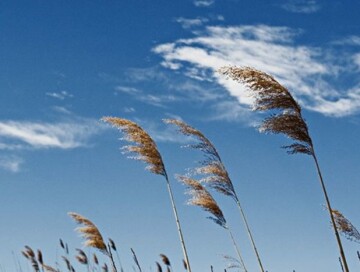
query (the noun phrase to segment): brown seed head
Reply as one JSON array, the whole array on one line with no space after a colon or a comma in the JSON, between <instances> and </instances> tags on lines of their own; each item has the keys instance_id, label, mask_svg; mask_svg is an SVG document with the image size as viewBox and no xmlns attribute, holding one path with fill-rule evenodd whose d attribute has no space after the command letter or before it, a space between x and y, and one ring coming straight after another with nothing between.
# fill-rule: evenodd
<instances>
[{"instance_id":1,"label":"brown seed head","mask_svg":"<svg viewBox=\"0 0 360 272\"><path fill-rule=\"evenodd\" d=\"M80 227L76 229L82 236L85 240L84 245L88 247L93 247L98 249L104 253L104 254L108 254L107 249L101 234L97 227L88 219L84 217L83 216L73 212L70 212L69 215L70 216L80 225L84 225L84 227Z\"/></svg>"},{"instance_id":2,"label":"brown seed head","mask_svg":"<svg viewBox=\"0 0 360 272\"><path fill-rule=\"evenodd\" d=\"M187 177L183 176L177 176L178 179L188 187L187 194L191 195L192 197L188 202L189 205L193 205L201 207L204 210L212 214L214 216L209 218L222 227L227 228L226 221L222 212L220 208L214 199L206 189L205 187L200 184L197 180Z\"/></svg>"},{"instance_id":3,"label":"brown seed head","mask_svg":"<svg viewBox=\"0 0 360 272\"><path fill-rule=\"evenodd\" d=\"M192 127L184 122L180 120L172 119L165 119L164 122L168 124L172 124L177 126L180 132L187 136L191 136L195 137L198 141L198 143L193 145L189 145L189 147L203 151L205 155L206 159L201 162L202 166L195 169L195 174L200 174L207 176L199 181L206 182L213 188L219 192L232 197L236 199L236 196L233 185L224 165L221 160L220 156L215 147L207 137L200 131Z\"/></svg>"},{"instance_id":4,"label":"brown seed head","mask_svg":"<svg viewBox=\"0 0 360 272\"><path fill-rule=\"evenodd\" d=\"M148 133L142 128L137 124L129 120L120 118L112 117L103 117L102 120L108 123L121 130L125 135L124 139L129 142L133 142L135 145L124 146L125 153L131 153L137 155L128 158L136 159L143 161L149 165L145 168L153 173L166 176L165 168L160 154L155 143Z\"/></svg>"},{"instance_id":5,"label":"brown seed head","mask_svg":"<svg viewBox=\"0 0 360 272\"><path fill-rule=\"evenodd\" d=\"M347 239L360 243L360 235L359 231L355 228L349 220L343 216L343 215L340 211L333 209L332 208L332 213L334 217L337 229L338 229L340 233L344 235Z\"/></svg>"},{"instance_id":6,"label":"brown seed head","mask_svg":"<svg viewBox=\"0 0 360 272\"><path fill-rule=\"evenodd\" d=\"M280 133L285 135L294 140L296 143L283 147L289 149L288 153L291 154L300 153L312 155L313 151L312 141L309 134L307 125L301 114L301 107L295 100L287 89L279 83L271 76L263 72L250 67L223 67L219 69L219 73L223 74L238 82L242 83L247 86L255 100L254 103L253 109L257 111L278 111L278 112L265 119L260 128L260 132L279 134Z\"/></svg>"},{"instance_id":7,"label":"brown seed head","mask_svg":"<svg viewBox=\"0 0 360 272\"><path fill-rule=\"evenodd\" d=\"M169 258L164 254L160 254L160 256L162 260L163 263L167 266L171 266Z\"/></svg>"}]
</instances>

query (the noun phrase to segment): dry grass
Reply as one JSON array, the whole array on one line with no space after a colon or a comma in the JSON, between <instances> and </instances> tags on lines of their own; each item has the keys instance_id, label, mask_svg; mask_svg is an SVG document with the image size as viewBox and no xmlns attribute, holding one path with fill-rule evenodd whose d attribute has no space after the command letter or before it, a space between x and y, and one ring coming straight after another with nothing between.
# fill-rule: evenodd
<instances>
[{"instance_id":1,"label":"dry grass","mask_svg":"<svg viewBox=\"0 0 360 272\"><path fill-rule=\"evenodd\" d=\"M337 228L347 239L360 243L360 234L358 230L353 225L340 211L333 209L332 208L332 213L335 219L336 224Z\"/></svg>"},{"instance_id":2,"label":"dry grass","mask_svg":"<svg viewBox=\"0 0 360 272\"><path fill-rule=\"evenodd\" d=\"M149 135L145 130L135 123L129 120L115 117L103 117L102 120L108 123L122 131L125 135L124 140L135 143L135 145L128 145L123 147L124 153L136 154L136 156L129 156L129 158L143 161L149 165L145 168L153 173L161 175L166 176L166 173L163 161L155 143Z\"/></svg>"},{"instance_id":3,"label":"dry grass","mask_svg":"<svg viewBox=\"0 0 360 272\"><path fill-rule=\"evenodd\" d=\"M81 227L76 228L76 231L80 233L85 240L84 245L87 247L92 247L97 249L106 254L108 254L108 251L106 245L100 232L94 223L90 221L90 220L79 214L72 212L67 213L80 225L84 225Z\"/></svg>"},{"instance_id":4,"label":"dry grass","mask_svg":"<svg viewBox=\"0 0 360 272\"><path fill-rule=\"evenodd\" d=\"M293 154L298 153L313 154L313 147L311 138L310 138L307 125L305 121L302 117L300 105L295 100L288 90L278 82L270 75L250 67L224 67L219 69L219 73L227 76L234 80L244 84L246 86L251 90L250 94L254 97L254 102L253 109L257 111L270 111L274 112L267 118L263 122L259 128L260 132L279 134L279 133L284 134L295 141L293 144L285 146L283 148L289 149L288 153Z\"/></svg>"},{"instance_id":5,"label":"dry grass","mask_svg":"<svg viewBox=\"0 0 360 272\"><path fill-rule=\"evenodd\" d=\"M223 228L227 228L226 221L223 213L217 203L204 186L202 186L200 182L194 179L184 176L178 176L177 178L184 184L188 187L187 193L192 197L188 202L189 205L193 205L201 207L204 210L208 212L214 216L208 218L212 220L217 224L223 227Z\"/></svg>"}]
</instances>

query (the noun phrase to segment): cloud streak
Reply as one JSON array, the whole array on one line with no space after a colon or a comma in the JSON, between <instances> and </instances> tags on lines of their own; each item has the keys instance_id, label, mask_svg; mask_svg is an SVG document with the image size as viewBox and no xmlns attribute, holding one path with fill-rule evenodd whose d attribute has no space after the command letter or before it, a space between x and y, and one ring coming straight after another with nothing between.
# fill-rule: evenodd
<instances>
[{"instance_id":1,"label":"cloud streak","mask_svg":"<svg viewBox=\"0 0 360 272\"><path fill-rule=\"evenodd\" d=\"M49 123L22 121L0 121L0 148L13 150L14 149L34 148L39 149L49 148L70 149L86 146L89 138L98 133L104 128L95 121L90 119L81 119L79 123L74 121L70 122Z\"/></svg>"},{"instance_id":2,"label":"cloud streak","mask_svg":"<svg viewBox=\"0 0 360 272\"><path fill-rule=\"evenodd\" d=\"M284 10L295 13L300 13L307 14L314 13L320 10L321 8L321 6L314 0L292 0L286 3L281 6Z\"/></svg>"},{"instance_id":3,"label":"cloud streak","mask_svg":"<svg viewBox=\"0 0 360 272\"><path fill-rule=\"evenodd\" d=\"M358 113L360 108L359 86L337 86L335 79L341 77L340 71L348 76L355 71L347 70L335 61L338 52L294 43L296 38L302 32L286 27L278 27L263 25L247 25L242 26L225 27L215 26L207 27L193 38L176 40L177 41L156 46L153 50L163 58L162 65L173 70L181 71L185 74L194 78L219 84L227 90L229 94L237 99L242 108L251 104L251 100L247 95L242 86L215 73L219 67L228 65L251 66L264 71L273 75L293 93L300 102L304 108L329 116L340 117ZM358 55L351 55L352 63L358 64Z\"/></svg>"},{"instance_id":4,"label":"cloud streak","mask_svg":"<svg viewBox=\"0 0 360 272\"><path fill-rule=\"evenodd\" d=\"M24 161L20 158L12 156L3 156L1 157L0 158L0 168L11 172L16 173L20 171L20 167L23 162Z\"/></svg>"}]
</instances>

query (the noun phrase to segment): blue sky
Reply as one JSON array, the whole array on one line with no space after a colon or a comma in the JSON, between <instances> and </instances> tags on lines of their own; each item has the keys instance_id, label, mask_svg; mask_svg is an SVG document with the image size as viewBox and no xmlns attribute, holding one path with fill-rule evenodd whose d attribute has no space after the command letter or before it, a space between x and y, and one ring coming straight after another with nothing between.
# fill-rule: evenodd
<instances>
[{"instance_id":1,"label":"blue sky","mask_svg":"<svg viewBox=\"0 0 360 272\"><path fill-rule=\"evenodd\" d=\"M119 132L98 121L103 116L116 116L131 119L145 128L157 143L172 181L192 265L194 271L208 271L211 263L218 272L227 265L221 255L235 255L226 233L206 218L206 214L197 208L184 205L187 199L183 187L173 177L194 166L201 157L199 153L179 148L188 141L160 121L164 118L181 118L202 131L216 146L229 172L246 212L265 267L269 271L340 271L336 246L312 160L306 155L289 156L279 147L290 142L285 137L259 134L256 129L262 117L250 110L251 101L242 86L219 75L216 70L224 65L251 66L270 73L291 91L303 108L333 204L356 226L360 226L358 213L359 169L360 152L357 146L360 129L360 34L358 14L360 4L355 1L286 0L268 1L206 0L158 1L43 1L0 1L0 144L0 245L0 265L10 271L15 268L12 252L21 259L19 253L26 244L43 250L45 259L51 265L61 255L57 240L62 237L72 248L81 247L81 240L73 230L75 225L67 215L69 211L78 212L94 221L106 237L111 237L117 242L125 267L132 268L130 247L134 248L143 266L154 272L159 253L166 253L176 269L180 271L182 254L163 177L147 173L141 163L126 159L120 152ZM257 265L238 213L231 200L214 193L243 250L244 259L250 271L256 271ZM356 256L359 245L342 238L350 268L355 271L360 264Z\"/></svg>"}]
</instances>

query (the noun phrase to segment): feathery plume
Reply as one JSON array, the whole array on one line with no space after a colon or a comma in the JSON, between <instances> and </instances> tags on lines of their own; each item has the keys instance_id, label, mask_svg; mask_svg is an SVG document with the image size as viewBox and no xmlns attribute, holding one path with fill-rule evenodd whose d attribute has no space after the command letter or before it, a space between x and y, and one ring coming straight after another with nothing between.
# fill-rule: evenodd
<instances>
[{"instance_id":1,"label":"feathery plume","mask_svg":"<svg viewBox=\"0 0 360 272\"><path fill-rule=\"evenodd\" d=\"M180 181L188 187L187 194L191 195L191 199L188 202L189 205L199 206L206 211L214 215L208 218L212 220L217 224L221 226L226 229L227 228L226 221L222 212L220 208L215 200L200 182L194 179L184 176L176 176Z\"/></svg>"},{"instance_id":2,"label":"feathery plume","mask_svg":"<svg viewBox=\"0 0 360 272\"><path fill-rule=\"evenodd\" d=\"M225 167L217 150L210 140L200 131L180 120L172 119L165 119L164 122L168 124L172 124L177 126L179 131L185 135L193 137L197 139L198 143L189 146L189 147L200 150L204 153L206 159L201 162L201 166L194 169L193 173L204 175L206 176L199 181L208 184L212 188L221 193L232 198L236 203L239 209L251 243L259 264L261 271L265 272L252 234L239 198L235 191L233 184Z\"/></svg>"},{"instance_id":3,"label":"feathery plume","mask_svg":"<svg viewBox=\"0 0 360 272\"><path fill-rule=\"evenodd\" d=\"M164 254L160 254L160 256L162 260L163 263L167 266L171 266L171 264L169 258Z\"/></svg>"},{"instance_id":4,"label":"feathery plume","mask_svg":"<svg viewBox=\"0 0 360 272\"><path fill-rule=\"evenodd\" d=\"M36 258L35 253L32 249L31 247L26 245L24 251L22 251L23 256L27 259L28 259L32 266L35 272L36 272L40 271L39 264Z\"/></svg>"},{"instance_id":5,"label":"feathery plume","mask_svg":"<svg viewBox=\"0 0 360 272\"><path fill-rule=\"evenodd\" d=\"M79 214L72 212L67 213L80 225L84 225L84 227L79 227L76 229L82 236L85 240L85 241L84 245L88 247L93 247L98 249L107 255L108 255L106 244L105 244L101 234L97 227L88 219Z\"/></svg>"},{"instance_id":6,"label":"feathery plume","mask_svg":"<svg viewBox=\"0 0 360 272\"><path fill-rule=\"evenodd\" d=\"M131 153L136 154L136 157L129 157L143 161L149 165L146 167L150 172L164 176L166 183L177 227L178 233L184 256L188 264L189 272L191 272L188 256L182 232L179 218L177 212L175 203L171 187L167 173L161 156L153 139L137 124L129 120L115 117L103 117L102 120L112 125L117 128L125 134L125 140L135 143L132 145L124 146L123 148L127 153Z\"/></svg>"},{"instance_id":7,"label":"feathery plume","mask_svg":"<svg viewBox=\"0 0 360 272\"><path fill-rule=\"evenodd\" d=\"M80 249L76 249L76 250L78 253L79 254L74 257L80 262L78 263L80 263L84 265L88 265L88 258L84 251Z\"/></svg>"},{"instance_id":8,"label":"feathery plume","mask_svg":"<svg viewBox=\"0 0 360 272\"><path fill-rule=\"evenodd\" d=\"M224 67L218 70L220 73L225 75L236 81L242 83L252 91L251 94L254 99L254 103L253 110L258 111L271 111L276 110L278 111L264 120L259 129L260 132L279 134L279 133L284 134L296 142L292 144L283 147L289 149L288 154L302 153L312 155L313 153L313 147L311 138L310 138L307 125L301 114L301 108L287 89L279 83L270 75L250 67L238 68L240 67Z\"/></svg>"},{"instance_id":9,"label":"feathery plume","mask_svg":"<svg viewBox=\"0 0 360 272\"><path fill-rule=\"evenodd\" d=\"M228 77L245 85L250 91L251 96L254 98L253 109L257 111L269 111L273 113L263 121L259 128L260 132L279 134L284 134L295 142L285 147L289 154L303 153L312 156L314 160L329 214L334 231L345 272L349 272L345 254L335 221L330 202L326 188L315 152L312 140L309 134L308 127L302 116L300 105L295 100L288 90L278 82L271 76L263 72L250 67L221 67L218 72Z\"/></svg>"},{"instance_id":10,"label":"feathery plume","mask_svg":"<svg viewBox=\"0 0 360 272\"><path fill-rule=\"evenodd\" d=\"M194 137L197 139L198 143L187 146L196 149L201 150L204 154L206 158L205 160L201 162L202 166L195 168L194 172L198 174L208 175L199 181L209 184L213 188L219 192L236 199L236 196L233 185L224 165L221 160L220 156L215 147L207 137L200 131L192 127L184 122L180 120L174 119L164 119L163 121L168 124L172 124L177 126L179 131L185 135Z\"/></svg>"},{"instance_id":11,"label":"feathery plume","mask_svg":"<svg viewBox=\"0 0 360 272\"><path fill-rule=\"evenodd\" d=\"M123 147L124 153L136 154L136 156L130 156L129 158L135 159L143 161L149 165L145 168L153 173L161 175L166 176L166 172L164 166L163 161L155 143L149 135L138 125L130 120L113 117L105 117L101 119L122 131L125 135L124 140L135 143L135 145L128 145Z\"/></svg>"},{"instance_id":12,"label":"feathery plume","mask_svg":"<svg viewBox=\"0 0 360 272\"><path fill-rule=\"evenodd\" d=\"M349 240L354 241L360 243L360 234L359 232L352 224L340 211L333 209L332 208L332 213L335 219L336 224L337 228L340 232L342 234Z\"/></svg>"}]
</instances>

